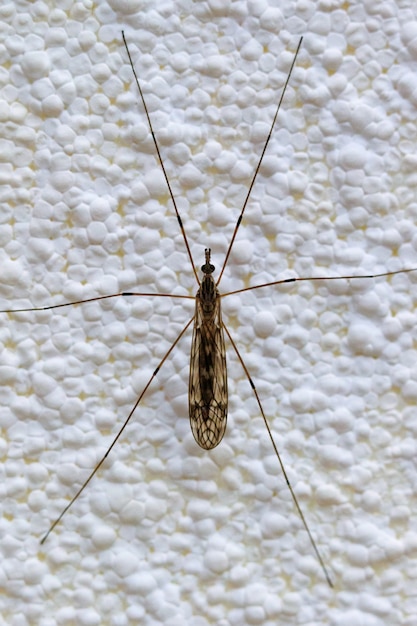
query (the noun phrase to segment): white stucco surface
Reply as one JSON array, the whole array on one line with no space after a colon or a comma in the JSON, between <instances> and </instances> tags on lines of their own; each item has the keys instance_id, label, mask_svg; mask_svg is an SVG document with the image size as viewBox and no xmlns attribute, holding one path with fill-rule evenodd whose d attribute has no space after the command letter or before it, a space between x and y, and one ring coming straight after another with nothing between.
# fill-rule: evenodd
<instances>
[{"instance_id":1,"label":"white stucco surface","mask_svg":"<svg viewBox=\"0 0 417 626\"><path fill-rule=\"evenodd\" d=\"M412 626L417 624L417 455L417 272L370 280L308 281L223 298L224 319L252 376L292 484L335 586L329 589L283 479L254 396L232 347L228 345L229 395L228 429L220 446L210 453L199 449L189 431L187 397L190 331L169 356L107 461L43 546L38 542L104 454L156 367L193 313L193 301L170 298L120 298L43 312L0 314L0 589L1 622L11 626L98 625L232 626L253 625ZM345 276L417 268L417 8L412 0L401 2L149 2L114 0L107 2L4 2L0 8L0 309L48 305L128 291L193 295L197 288L121 39L124 29L197 268L208 246L219 271L258 161L300 36L305 36L277 122L221 284L221 293L288 277Z\"/></svg>"}]
</instances>

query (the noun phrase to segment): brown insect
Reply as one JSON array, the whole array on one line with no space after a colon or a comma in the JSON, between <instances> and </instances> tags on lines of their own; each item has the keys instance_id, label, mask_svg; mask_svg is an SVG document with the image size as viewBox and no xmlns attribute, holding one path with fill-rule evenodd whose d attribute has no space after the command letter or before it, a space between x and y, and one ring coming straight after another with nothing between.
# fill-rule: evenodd
<instances>
[{"instance_id":1,"label":"brown insect","mask_svg":"<svg viewBox=\"0 0 417 626\"><path fill-rule=\"evenodd\" d=\"M215 268L210 262L210 249L205 250L205 263L201 268L204 274L202 282L196 296L196 302L190 364L189 389L189 412L191 429L196 441L202 448L209 450L217 446L223 438L226 428L228 399L227 384L226 354L221 311L221 299L212 275Z\"/></svg>"},{"instance_id":2,"label":"brown insect","mask_svg":"<svg viewBox=\"0 0 417 626\"><path fill-rule=\"evenodd\" d=\"M252 179L217 281L212 277L215 269L211 262L211 250L206 248L205 261L201 268L204 277L200 280L191 253L187 238L160 152L147 107L125 38L123 33L123 39L160 164L168 187L169 193L198 286L198 290L195 299L195 314L182 330L153 373L122 426L103 457L43 537L40 543L44 543L49 535L83 491L100 468L122 434L159 370L186 331L194 324L190 362L189 391L189 414L192 433L198 445L207 450L213 449L222 441L226 428L228 399L225 340L224 332L233 347L251 386L277 458L293 500L328 584L332 587L332 582L321 555L313 538L292 487L266 418L256 387L230 333L223 322L221 312L221 299L227 296L257 289L261 289L282 284L303 281L316 281L365 278L375 278L416 271L416 268L370 275L331 277L312 277L291 278L244 288L224 294L219 293L218 287L227 263L252 190L273 131L288 83L302 42L301 38L294 56L267 138ZM167 297L191 299L191 296L132 292L124 292L73 302L37 308L29 308L1 311L11 313L54 309L117 297Z\"/></svg>"}]
</instances>

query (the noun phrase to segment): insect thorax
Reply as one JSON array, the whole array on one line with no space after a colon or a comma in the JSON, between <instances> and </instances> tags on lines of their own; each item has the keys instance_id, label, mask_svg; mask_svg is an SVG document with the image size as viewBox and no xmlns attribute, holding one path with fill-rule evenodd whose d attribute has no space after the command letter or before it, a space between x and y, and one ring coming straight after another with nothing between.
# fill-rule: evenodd
<instances>
[{"instance_id":1,"label":"insect thorax","mask_svg":"<svg viewBox=\"0 0 417 626\"><path fill-rule=\"evenodd\" d=\"M200 287L196 295L197 302L200 306L200 312L203 318L207 321L213 318L216 309L219 305L218 298L218 291L212 275L216 267L210 263L211 251L210 249L205 249L205 264L201 268L204 274Z\"/></svg>"},{"instance_id":2,"label":"insect thorax","mask_svg":"<svg viewBox=\"0 0 417 626\"><path fill-rule=\"evenodd\" d=\"M210 275L204 275L200 288L197 293L197 299L199 302L201 309L201 313L204 319L208 320L213 317L216 308L216 304L218 293L213 277Z\"/></svg>"}]
</instances>

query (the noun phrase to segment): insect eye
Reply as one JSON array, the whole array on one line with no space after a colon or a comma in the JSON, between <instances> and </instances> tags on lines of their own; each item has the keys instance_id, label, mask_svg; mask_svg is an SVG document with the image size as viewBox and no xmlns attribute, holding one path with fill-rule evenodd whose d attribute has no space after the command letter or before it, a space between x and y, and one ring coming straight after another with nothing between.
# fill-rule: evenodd
<instances>
[{"instance_id":1,"label":"insect eye","mask_svg":"<svg viewBox=\"0 0 417 626\"><path fill-rule=\"evenodd\" d=\"M215 266L209 263L205 263L205 264L201 266L201 269L204 274L210 274L214 272L215 268Z\"/></svg>"}]
</instances>

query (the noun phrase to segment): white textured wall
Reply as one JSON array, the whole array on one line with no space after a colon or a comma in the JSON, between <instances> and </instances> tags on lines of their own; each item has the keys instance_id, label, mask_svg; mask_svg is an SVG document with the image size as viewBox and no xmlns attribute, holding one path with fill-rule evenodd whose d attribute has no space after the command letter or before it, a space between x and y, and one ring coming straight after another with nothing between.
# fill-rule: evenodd
<instances>
[{"instance_id":1,"label":"white textured wall","mask_svg":"<svg viewBox=\"0 0 417 626\"><path fill-rule=\"evenodd\" d=\"M97 625L367 625L417 624L417 477L415 436L417 429L417 272L371 281L314 282L248 293L224 300L224 317L254 379L296 493L336 586L327 586L285 486L252 393L234 353L229 351L230 422L223 443L211 454L196 447L188 426L187 388L190 335L176 347L108 461L43 547L38 541L104 453L150 375L192 313L193 302L155 298L119 299L49 312L0 316L0 504L0 615L8 626ZM212 247L214 264L220 268L300 35L305 38L270 145L221 287L223 292L289 276L336 276L417 267L417 11L414 0L370 2L155 2L116 0L105 2L13 2L1 4L0 197L0 307L41 306L127 290L188 294L196 289L122 43L121 28L125 30L197 266L202 265L204 247Z\"/></svg>"}]
</instances>

